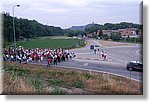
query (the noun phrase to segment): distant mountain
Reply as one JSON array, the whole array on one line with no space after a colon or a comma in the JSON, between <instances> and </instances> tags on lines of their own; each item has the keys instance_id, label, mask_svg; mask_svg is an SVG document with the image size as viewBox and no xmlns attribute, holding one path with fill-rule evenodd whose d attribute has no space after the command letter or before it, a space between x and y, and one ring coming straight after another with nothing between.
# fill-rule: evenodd
<instances>
[{"instance_id":1,"label":"distant mountain","mask_svg":"<svg viewBox=\"0 0 150 102\"><path fill-rule=\"evenodd\" d=\"M140 26L140 24L136 24L127 22L113 23L105 23L104 25L96 24L93 22L93 23L85 25L86 26L73 26L70 28L67 29L70 30L86 30L84 29L89 28L94 29L90 27L94 26L100 29L107 30L115 30L119 29L132 28L139 28Z\"/></svg>"},{"instance_id":2,"label":"distant mountain","mask_svg":"<svg viewBox=\"0 0 150 102\"><path fill-rule=\"evenodd\" d=\"M86 30L84 29L89 28L94 25L96 24L92 23L90 24L88 24L84 26L73 26L70 28L67 29L74 30Z\"/></svg>"}]
</instances>

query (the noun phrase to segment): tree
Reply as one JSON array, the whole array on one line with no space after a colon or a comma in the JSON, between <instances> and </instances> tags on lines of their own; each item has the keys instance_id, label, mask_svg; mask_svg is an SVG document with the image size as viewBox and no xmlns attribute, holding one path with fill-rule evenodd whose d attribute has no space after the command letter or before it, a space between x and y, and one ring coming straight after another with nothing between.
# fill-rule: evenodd
<instances>
[{"instance_id":1,"label":"tree","mask_svg":"<svg viewBox=\"0 0 150 102\"><path fill-rule=\"evenodd\" d=\"M101 40L103 37L103 31L101 30L99 30L98 34L98 38L99 36Z\"/></svg>"},{"instance_id":2,"label":"tree","mask_svg":"<svg viewBox=\"0 0 150 102\"><path fill-rule=\"evenodd\" d=\"M115 41L119 41L121 37L121 34L119 33L111 33L110 38L111 39Z\"/></svg>"},{"instance_id":3,"label":"tree","mask_svg":"<svg viewBox=\"0 0 150 102\"><path fill-rule=\"evenodd\" d=\"M15 17L14 20L15 20L16 40L19 40L19 37L22 36L26 38L34 38L44 36L53 36L64 35L63 29L62 29L59 27L50 26L41 24L42 23L39 23L35 20L30 20L21 18L19 19ZM5 42L13 42L13 17L10 16L9 13L7 13L3 12L2 14L3 20L2 18L3 22L3 37Z\"/></svg>"},{"instance_id":4,"label":"tree","mask_svg":"<svg viewBox=\"0 0 150 102\"><path fill-rule=\"evenodd\" d=\"M104 40L108 40L109 38L110 37L106 34L104 34L103 37Z\"/></svg>"}]
</instances>

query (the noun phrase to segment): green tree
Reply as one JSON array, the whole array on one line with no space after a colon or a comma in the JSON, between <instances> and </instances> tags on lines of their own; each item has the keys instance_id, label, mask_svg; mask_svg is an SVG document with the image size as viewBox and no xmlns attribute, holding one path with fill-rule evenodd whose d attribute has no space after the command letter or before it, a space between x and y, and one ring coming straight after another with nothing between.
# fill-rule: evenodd
<instances>
[{"instance_id":1,"label":"green tree","mask_svg":"<svg viewBox=\"0 0 150 102\"><path fill-rule=\"evenodd\" d=\"M104 34L103 37L104 40L108 40L109 38L110 37L106 34Z\"/></svg>"},{"instance_id":2,"label":"green tree","mask_svg":"<svg viewBox=\"0 0 150 102\"><path fill-rule=\"evenodd\" d=\"M111 39L115 41L119 41L121 37L121 34L119 33L111 33L110 38Z\"/></svg>"},{"instance_id":3,"label":"green tree","mask_svg":"<svg viewBox=\"0 0 150 102\"><path fill-rule=\"evenodd\" d=\"M99 30L98 35L98 36L101 40L103 37L103 31L101 30Z\"/></svg>"}]
</instances>

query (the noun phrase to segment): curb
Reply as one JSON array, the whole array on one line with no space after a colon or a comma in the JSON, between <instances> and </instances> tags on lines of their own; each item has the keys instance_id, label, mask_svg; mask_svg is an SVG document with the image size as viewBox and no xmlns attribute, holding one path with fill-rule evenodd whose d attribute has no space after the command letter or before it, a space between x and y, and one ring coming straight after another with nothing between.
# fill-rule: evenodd
<instances>
[{"instance_id":1,"label":"curb","mask_svg":"<svg viewBox=\"0 0 150 102\"><path fill-rule=\"evenodd\" d=\"M63 68L67 68L65 69L70 68L71 68L79 70L88 71L91 73L92 72L102 73L116 76L125 78L139 82L143 82L140 80L136 79L126 76L113 73L109 72L101 71L96 70L86 69L75 67L61 66L57 65L57 67Z\"/></svg>"},{"instance_id":2,"label":"curb","mask_svg":"<svg viewBox=\"0 0 150 102\"><path fill-rule=\"evenodd\" d=\"M86 71L90 71L90 74L92 72L96 72L101 73L113 75L120 77L121 77L133 80L139 82L143 82L140 80L136 79L126 76L122 75L109 72L103 71L94 70L90 69L85 69L77 67L71 67L65 66L55 65L50 65L54 67L55 66L55 67L66 68L66 69L69 68L80 70ZM38 65L47 65L45 64L37 64ZM36 63L30 63L32 64L36 64Z\"/></svg>"}]
</instances>

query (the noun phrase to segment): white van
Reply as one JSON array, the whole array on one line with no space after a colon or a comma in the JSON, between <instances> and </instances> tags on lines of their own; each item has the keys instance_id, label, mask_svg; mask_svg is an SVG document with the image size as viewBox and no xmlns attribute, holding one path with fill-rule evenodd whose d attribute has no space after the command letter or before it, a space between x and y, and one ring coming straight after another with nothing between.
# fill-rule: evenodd
<instances>
[{"instance_id":1,"label":"white van","mask_svg":"<svg viewBox=\"0 0 150 102\"><path fill-rule=\"evenodd\" d=\"M98 45L90 45L90 49L99 51L100 50L100 46Z\"/></svg>"}]
</instances>

